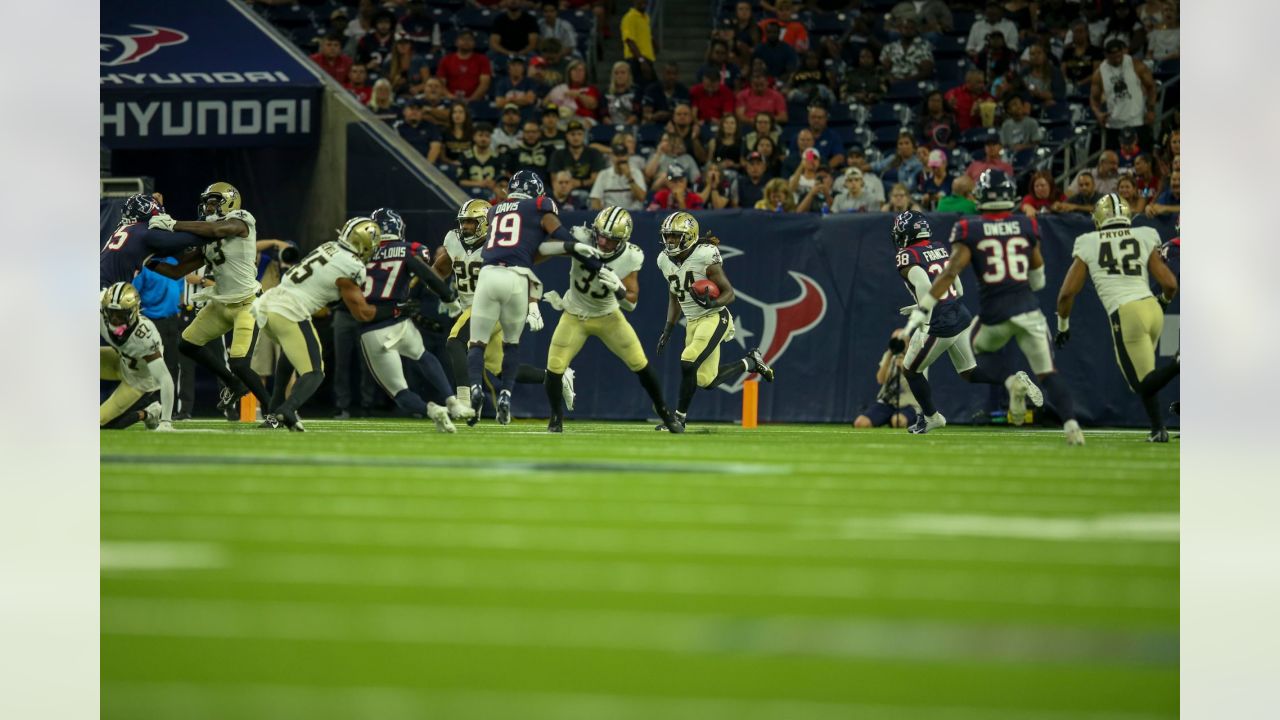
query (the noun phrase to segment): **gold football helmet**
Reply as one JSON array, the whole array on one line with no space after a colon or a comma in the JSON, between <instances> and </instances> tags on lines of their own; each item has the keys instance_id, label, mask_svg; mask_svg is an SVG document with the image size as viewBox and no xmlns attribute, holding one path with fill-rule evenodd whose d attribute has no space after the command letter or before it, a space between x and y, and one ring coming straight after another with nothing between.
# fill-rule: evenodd
<instances>
[{"instance_id":1,"label":"gold football helmet","mask_svg":"<svg viewBox=\"0 0 1280 720\"><path fill-rule=\"evenodd\" d=\"M238 190L227 182L215 182L207 187L200 197L199 217L209 220L215 220L224 217L230 212L241 209L242 204L242 197Z\"/></svg>"},{"instance_id":2,"label":"gold football helmet","mask_svg":"<svg viewBox=\"0 0 1280 720\"><path fill-rule=\"evenodd\" d=\"M488 212L491 207L490 203L481 199L469 199L460 206L457 215L458 231L461 239L465 246L473 248L487 238L488 232ZM469 230L467 226L471 224L474 221L474 227Z\"/></svg>"},{"instance_id":3,"label":"gold football helmet","mask_svg":"<svg viewBox=\"0 0 1280 720\"><path fill-rule=\"evenodd\" d=\"M339 231L338 244L355 255L363 262L367 263L380 241L381 233L379 226L369 217L355 217L347 221L343 228Z\"/></svg>"},{"instance_id":4,"label":"gold football helmet","mask_svg":"<svg viewBox=\"0 0 1280 720\"><path fill-rule=\"evenodd\" d=\"M689 212L679 211L664 219L660 228L660 233L664 246L664 250L668 256L677 256L692 248L699 238L699 223Z\"/></svg>"},{"instance_id":5,"label":"gold football helmet","mask_svg":"<svg viewBox=\"0 0 1280 720\"><path fill-rule=\"evenodd\" d=\"M137 290L132 284L124 282L117 282L102 291L100 302L100 311L110 330L118 337L123 335L138 322L141 303L140 295Z\"/></svg>"},{"instance_id":6,"label":"gold football helmet","mask_svg":"<svg viewBox=\"0 0 1280 720\"><path fill-rule=\"evenodd\" d=\"M629 212L623 208L611 206L605 208L599 212L594 220L593 225L596 237L596 246L605 253L602 259L606 262L616 258L624 252L633 230L633 222Z\"/></svg>"},{"instance_id":7,"label":"gold football helmet","mask_svg":"<svg viewBox=\"0 0 1280 720\"><path fill-rule=\"evenodd\" d=\"M1095 225L1098 229L1119 225L1127 226L1131 225L1131 214L1129 204L1116 193L1109 193L1098 200L1095 205L1092 214Z\"/></svg>"}]
</instances>

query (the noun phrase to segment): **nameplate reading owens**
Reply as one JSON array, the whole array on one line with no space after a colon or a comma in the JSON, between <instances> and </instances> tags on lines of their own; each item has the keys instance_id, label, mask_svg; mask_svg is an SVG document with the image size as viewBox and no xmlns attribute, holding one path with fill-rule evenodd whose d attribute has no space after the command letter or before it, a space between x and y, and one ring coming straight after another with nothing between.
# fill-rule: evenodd
<instances>
[{"instance_id":1,"label":"nameplate reading owens","mask_svg":"<svg viewBox=\"0 0 1280 720\"><path fill-rule=\"evenodd\" d=\"M983 224L984 230L984 234L991 236L1018 235L1020 231L1019 223L1015 222L987 222Z\"/></svg>"}]
</instances>

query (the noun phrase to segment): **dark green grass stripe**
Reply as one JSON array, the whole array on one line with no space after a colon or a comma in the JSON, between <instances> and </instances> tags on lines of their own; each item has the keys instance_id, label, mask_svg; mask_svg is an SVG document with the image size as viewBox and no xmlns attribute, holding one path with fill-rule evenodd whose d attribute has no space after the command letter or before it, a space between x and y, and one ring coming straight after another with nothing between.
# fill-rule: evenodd
<instances>
[{"instance_id":1,"label":"dark green grass stripe","mask_svg":"<svg viewBox=\"0 0 1280 720\"><path fill-rule=\"evenodd\" d=\"M444 468L476 471L583 472L667 473L689 471L690 463L664 463L628 461L620 462L596 459L576 462L550 461L520 461L481 457L424 457L414 458L336 455L244 455L234 456L188 455L102 454L101 464L135 464L209 466L288 466L412 468ZM746 474L786 472L786 466L762 466L739 463L716 462L714 468L717 473Z\"/></svg>"}]
</instances>

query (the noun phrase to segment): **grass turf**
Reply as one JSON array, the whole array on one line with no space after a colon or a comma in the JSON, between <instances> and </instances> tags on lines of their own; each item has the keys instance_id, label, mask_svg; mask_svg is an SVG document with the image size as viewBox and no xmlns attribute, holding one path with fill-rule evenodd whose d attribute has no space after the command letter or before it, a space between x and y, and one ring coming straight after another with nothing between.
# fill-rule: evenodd
<instances>
[{"instance_id":1,"label":"grass turf","mask_svg":"<svg viewBox=\"0 0 1280 720\"><path fill-rule=\"evenodd\" d=\"M1146 445L1140 432L1092 432L1084 448L1066 448L1059 432L950 427L921 438L890 430L858 431L834 426L708 427L674 438L642 424L571 422L563 436L547 436L542 422L486 423L447 437L409 420L310 421L304 435L211 421L183 422L172 435L135 430L102 434L102 707L106 718L256 719L403 718L862 720L1146 719L1176 717L1178 706L1178 447Z\"/></svg>"}]
</instances>

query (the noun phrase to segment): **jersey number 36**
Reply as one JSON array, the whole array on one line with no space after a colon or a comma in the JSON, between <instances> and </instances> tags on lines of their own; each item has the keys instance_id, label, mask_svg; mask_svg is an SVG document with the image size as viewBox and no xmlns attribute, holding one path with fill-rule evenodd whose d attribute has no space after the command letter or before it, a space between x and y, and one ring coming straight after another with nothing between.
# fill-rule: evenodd
<instances>
[{"instance_id":1,"label":"jersey number 36","mask_svg":"<svg viewBox=\"0 0 1280 720\"><path fill-rule=\"evenodd\" d=\"M1024 237L1016 236L1003 239L987 238L977 242L976 249L985 254L985 269L981 276L982 280L987 283L998 283L1008 280L1023 282L1027 281L1030 259L1026 251L1030 246L1030 242Z\"/></svg>"}]
</instances>

